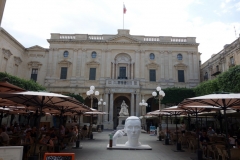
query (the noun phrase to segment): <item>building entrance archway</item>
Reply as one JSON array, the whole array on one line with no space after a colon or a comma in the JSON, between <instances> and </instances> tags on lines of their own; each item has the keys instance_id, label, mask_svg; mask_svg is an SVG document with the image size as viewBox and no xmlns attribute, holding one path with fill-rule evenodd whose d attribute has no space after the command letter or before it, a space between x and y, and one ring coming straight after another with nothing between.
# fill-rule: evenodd
<instances>
[{"instance_id":1,"label":"building entrance archway","mask_svg":"<svg viewBox=\"0 0 240 160\"><path fill-rule=\"evenodd\" d=\"M123 101L124 100L128 107L129 116L131 112L130 101L127 97L123 96L121 96L117 97L114 101L113 116L113 126L115 130L118 125L118 119L119 113L121 109L121 105Z\"/></svg>"}]
</instances>

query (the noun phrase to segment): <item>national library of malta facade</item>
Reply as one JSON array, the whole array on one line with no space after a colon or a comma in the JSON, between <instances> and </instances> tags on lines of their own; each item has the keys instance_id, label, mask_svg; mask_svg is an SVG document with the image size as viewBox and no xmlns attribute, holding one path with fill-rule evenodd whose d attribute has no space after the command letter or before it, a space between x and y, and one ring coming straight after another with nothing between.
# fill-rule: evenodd
<instances>
[{"instance_id":1,"label":"national library of malta facade","mask_svg":"<svg viewBox=\"0 0 240 160\"><path fill-rule=\"evenodd\" d=\"M85 104L90 106L90 100L86 94L90 86L95 86L95 90L99 91L100 95L93 101L93 107L109 113L102 118L99 123L104 125L104 129L112 129L116 127L118 122L117 117L121 107L121 104L124 100L128 106L129 114L137 116L145 115L146 111L157 110L158 104L152 105L152 93L159 85L162 89L170 87L183 87L192 88L199 84L200 80L200 54L198 51L198 44L195 37L148 36L136 35L131 35L129 30L118 29L117 34L100 35L78 34L67 34L51 33L51 38L46 40L49 42L49 48L44 48L38 45L28 48L26 48L5 30L0 27L0 71L26 79L32 79L46 87L48 91L64 94L69 93L80 94L85 100ZM138 106L143 98L149 105L145 107ZM99 107L97 101L102 98L106 105Z\"/></svg>"}]
</instances>

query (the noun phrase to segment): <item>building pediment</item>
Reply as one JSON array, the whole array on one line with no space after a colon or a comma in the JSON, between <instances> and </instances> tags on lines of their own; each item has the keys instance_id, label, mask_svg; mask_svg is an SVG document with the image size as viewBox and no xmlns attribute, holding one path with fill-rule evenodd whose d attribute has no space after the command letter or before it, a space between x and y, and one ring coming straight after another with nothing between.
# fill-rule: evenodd
<instances>
[{"instance_id":1,"label":"building pediment","mask_svg":"<svg viewBox=\"0 0 240 160\"><path fill-rule=\"evenodd\" d=\"M38 68L40 71L40 69L42 65L43 64L37 61L31 61L28 63L28 67L29 69L34 68Z\"/></svg>"},{"instance_id":2,"label":"building pediment","mask_svg":"<svg viewBox=\"0 0 240 160\"><path fill-rule=\"evenodd\" d=\"M63 60L61 61L57 64L62 65L69 66L73 63L67 60Z\"/></svg>"},{"instance_id":3,"label":"building pediment","mask_svg":"<svg viewBox=\"0 0 240 160\"><path fill-rule=\"evenodd\" d=\"M116 35L118 36L113 36L115 37L111 38L108 40L106 41L108 42L123 43L139 43L139 40L138 40L134 38L129 35Z\"/></svg>"},{"instance_id":4,"label":"building pediment","mask_svg":"<svg viewBox=\"0 0 240 160\"><path fill-rule=\"evenodd\" d=\"M183 63L177 63L179 64L175 64L174 67L180 69L182 68L183 69L187 68L187 65Z\"/></svg>"},{"instance_id":5,"label":"building pediment","mask_svg":"<svg viewBox=\"0 0 240 160\"><path fill-rule=\"evenodd\" d=\"M101 64L95 61L91 61L86 63L88 64L86 65L97 66L95 65L99 65Z\"/></svg>"},{"instance_id":6,"label":"building pediment","mask_svg":"<svg viewBox=\"0 0 240 160\"><path fill-rule=\"evenodd\" d=\"M32 51L45 51L46 49L40 46L36 45L34 46L33 46L29 48L27 48L27 50Z\"/></svg>"},{"instance_id":7,"label":"building pediment","mask_svg":"<svg viewBox=\"0 0 240 160\"><path fill-rule=\"evenodd\" d=\"M149 69L156 69L160 66L158 64L154 63L150 63L145 66Z\"/></svg>"}]
</instances>

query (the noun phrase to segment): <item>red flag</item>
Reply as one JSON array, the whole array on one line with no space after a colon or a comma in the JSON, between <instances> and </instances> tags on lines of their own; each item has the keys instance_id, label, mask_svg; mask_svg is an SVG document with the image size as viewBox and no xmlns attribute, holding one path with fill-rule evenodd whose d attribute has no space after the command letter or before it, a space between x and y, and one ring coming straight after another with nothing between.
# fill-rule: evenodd
<instances>
[{"instance_id":1,"label":"red flag","mask_svg":"<svg viewBox=\"0 0 240 160\"><path fill-rule=\"evenodd\" d=\"M123 13L125 14L127 10L124 4L123 6Z\"/></svg>"}]
</instances>

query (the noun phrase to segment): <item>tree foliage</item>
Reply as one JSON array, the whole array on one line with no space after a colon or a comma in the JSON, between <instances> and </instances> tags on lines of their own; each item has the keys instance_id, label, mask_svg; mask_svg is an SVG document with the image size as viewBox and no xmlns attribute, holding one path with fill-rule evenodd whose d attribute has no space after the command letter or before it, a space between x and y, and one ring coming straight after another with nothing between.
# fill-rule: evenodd
<instances>
[{"instance_id":1,"label":"tree foliage","mask_svg":"<svg viewBox=\"0 0 240 160\"><path fill-rule=\"evenodd\" d=\"M239 93L240 91L240 67L239 65L229 69L228 71L224 72L217 77L215 79L206 81L199 84L194 90L196 94L196 96L207 95L207 94L220 93L228 92L235 93Z\"/></svg>"},{"instance_id":2,"label":"tree foliage","mask_svg":"<svg viewBox=\"0 0 240 160\"><path fill-rule=\"evenodd\" d=\"M17 86L22 88L26 90L33 91L43 91L47 89L44 87L32 80L28 80L24 79L14 76L11 75L7 73L0 72L0 80L6 78L10 79L9 80L9 84L10 83Z\"/></svg>"},{"instance_id":3,"label":"tree foliage","mask_svg":"<svg viewBox=\"0 0 240 160\"><path fill-rule=\"evenodd\" d=\"M77 100L82 103L84 103L84 101L83 97L78 94L70 93L66 95L72 97L73 97Z\"/></svg>"},{"instance_id":4,"label":"tree foliage","mask_svg":"<svg viewBox=\"0 0 240 160\"><path fill-rule=\"evenodd\" d=\"M171 105L176 105L182 101L186 98L190 98L195 96L194 90L190 88L180 88L175 87L171 88L167 88L162 90L165 92L165 96L162 100L161 102L162 104Z\"/></svg>"}]
</instances>

